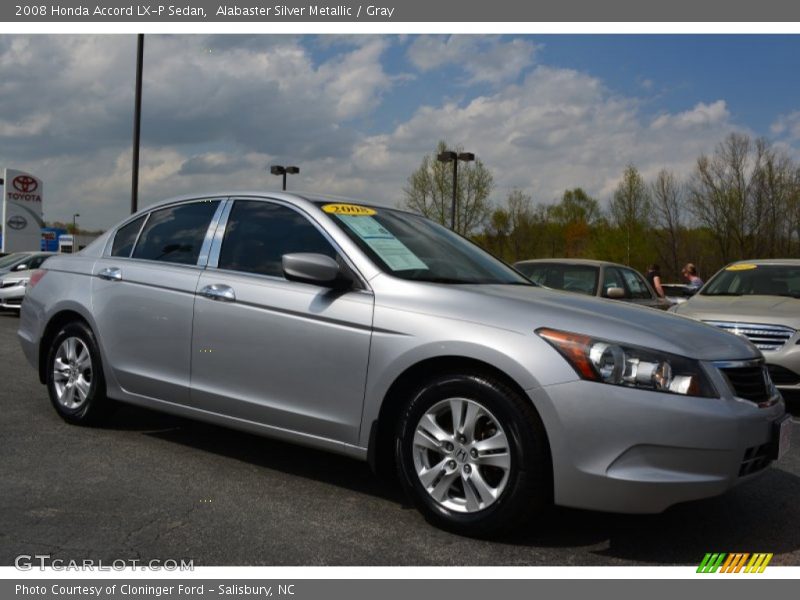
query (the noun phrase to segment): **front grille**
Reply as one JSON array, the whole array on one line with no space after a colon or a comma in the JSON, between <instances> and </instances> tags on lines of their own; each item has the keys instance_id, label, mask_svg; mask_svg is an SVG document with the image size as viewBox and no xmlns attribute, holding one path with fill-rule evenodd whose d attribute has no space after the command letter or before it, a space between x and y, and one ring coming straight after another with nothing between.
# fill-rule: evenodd
<instances>
[{"instance_id":1,"label":"front grille","mask_svg":"<svg viewBox=\"0 0 800 600\"><path fill-rule=\"evenodd\" d=\"M727 379L735 396L759 404L765 403L771 400L770 390L771 386L768 372L763 364L748 366L726 367L720 369Z\"/></svg>"},{"instance_id":2,"label":"front grille","mask_svg":"<svg viewBox=\"0 0 800 600\"><path fill-rule=\"evenodd\" d=\"M9 299L5 301L4 300L4 305L9 306L21 306L22 302L22 298L12 298L14 299Z\"/></svg>"},{"instance_id":3,"label":"front grille","mask_svg":"<svg viewBox=\"0 0 800 600\"><path fill-rule=\"evenodd\" d=\"M704 321L708 324L715 326L731 333L745 337L755 345L760 350L768 352L771 351L776 351L783 347L786 343L797 331L789 326L751 323L744 323L713 321Z\"/></svg>"},{"instance_id":4,"label":"front grille","mask_svg":"<svg viewBox=\"0 0 800 600\"><path fill-rule=\"evenodd\" d=\"M799 375L791 370L779 365L768 364L767 366L772 380L775 385L787 386L800 384L800 375Z\"/></svg>"},{"instance_id":5,"label":"front grille","mask_svg":"<svg viewBox=\"0 0 800 600\"><path fill-rule=\"evenodd\" d=\"M768 466L771 462L770 453L771 448L769 444L762 445L749 448L745 451L744 457L741 463L739 473L739 477L746 476L762 470Z\"/></svg>"}]
</instances>

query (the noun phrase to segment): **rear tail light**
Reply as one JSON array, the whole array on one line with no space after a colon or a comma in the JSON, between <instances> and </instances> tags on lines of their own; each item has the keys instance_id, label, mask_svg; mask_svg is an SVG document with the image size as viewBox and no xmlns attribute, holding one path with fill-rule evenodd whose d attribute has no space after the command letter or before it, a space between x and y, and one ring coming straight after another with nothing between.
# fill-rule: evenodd
<instances>
[{"instance_id":1,"label":"rear tail light","mask_svg":"<svg viewBox=\"0 0 800 600\"><path fill-rule=\"evenodd\" d=\"M43 269L36 269L31 275L27 287L30 289L34 288L45 275L47 271Z\"/></svg>"}]
</instances>

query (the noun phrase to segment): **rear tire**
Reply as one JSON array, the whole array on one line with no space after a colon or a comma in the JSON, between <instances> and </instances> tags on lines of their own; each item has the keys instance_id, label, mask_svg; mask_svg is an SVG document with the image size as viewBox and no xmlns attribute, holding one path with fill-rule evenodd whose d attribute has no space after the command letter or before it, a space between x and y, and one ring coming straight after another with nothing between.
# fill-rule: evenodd
<instances>
[{"instance_id":1,"label":"rear tire","mask_svg":"<svg viewBox=\"0 0 800 600\"><path fill-rule=\"evenodd\" d=\"M113 404L106 396L106 389L99 349L91 330L84 322L74 321L64 325L52 340L47 356L46 369L46 383L50 399L57 413L66 421L72 424L89 425L99 424L113 409Z\"/></svg>"},{"instance_id":2,"label":"rear tire","mask_svg":"<svg viewBox=\"0 0 800 600\"><path fill-rule=\"evenodd\" d=\"M436 377L421 387L402 412L396 433L395 454L400 480L408 495L427 520L439 527L462 535L484 537L500 535L522 526L550 504L552 496L552 467L545 429L538 414L529 400L495 377L454 373Z\"/></svg>"}]
</instances>

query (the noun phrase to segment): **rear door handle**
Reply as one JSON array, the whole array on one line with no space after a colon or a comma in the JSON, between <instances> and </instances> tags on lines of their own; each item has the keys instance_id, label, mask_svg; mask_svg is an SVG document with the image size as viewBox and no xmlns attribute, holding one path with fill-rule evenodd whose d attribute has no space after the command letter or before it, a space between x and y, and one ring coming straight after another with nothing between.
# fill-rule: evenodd
<instances>
[{"instance_id":1,"label":"rear door handle","mask_svg":"<svg viewBox=\"0 0 800 600\"><path fill-rule=\"evenodd\" d=\"M120 268L114 267L108 267L104 268L98 272L97 276L102 279L112 281L118 281L122 279L122 273Z\"/></svg>"},{"instance_id":2,"label":"rear door handle","mask_svg":"<svg viewBox=\"0 0 800 600\"><path fill-rule=\"evenodd\" d=\"M236 298L234 290L230 286L222 284L211 284L202 288L199 292L200 295L206 298L213 300L227 302L235 302Z\"/></svg>"}]
</instances>

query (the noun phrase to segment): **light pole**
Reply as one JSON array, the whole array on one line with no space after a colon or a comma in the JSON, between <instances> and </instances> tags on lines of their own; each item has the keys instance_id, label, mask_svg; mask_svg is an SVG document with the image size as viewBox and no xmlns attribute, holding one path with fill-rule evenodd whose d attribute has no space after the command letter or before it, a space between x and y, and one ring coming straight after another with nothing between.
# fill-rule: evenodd
<instances>
[{"instance_id":1,"label":"light pole","mask_svg":"<svg viewBox=\"0 0 800 600\"><path fill-rule=\"evenodd\" d=\"M299 174L299 167L295 166L290 166L274 165L270 167L270 173L274 175L278 175L282 176L282 190L285 191L287 183L287 174Z\"/></svg>"},{"instance_id":2,"label":"light pole","mask_svg":"<svg viewBox=\"0 0 800 600\"><path fill-rule=\"evenodd\" d=\"M444 151L437 155L437 160L444 163L453 162L452 198L451 209L451 228L454 232L456 228L457 201L458 161L469 162L474 161L475 157L474 153L466 152Z\"/></svg>"},{"instance_id":3,"label":"light pole","mask_svg":"<svg viewBox=\"0 0 800 600\"><path fill-rule=\"evenodd\" d=\"M143 54L144 50L144 34L138 34L137 39L137 55L134 114L132 165L131 206L131 214L137 212L138 208L139 159L140 147L141 115L142 91Z\"/></svg>"},{"instance_id":4,"label":"light pole","mask_svg":"<svg viewBox=\"0 0 800 600\"><path fill-rule=\"evenodd\" d=\"M79 213L75 213L72 217L73 225L73 230L72 232L74 235L78 233L77 232L76 219L81 216L80 215Z\"/></svg>"}]
</instances>

